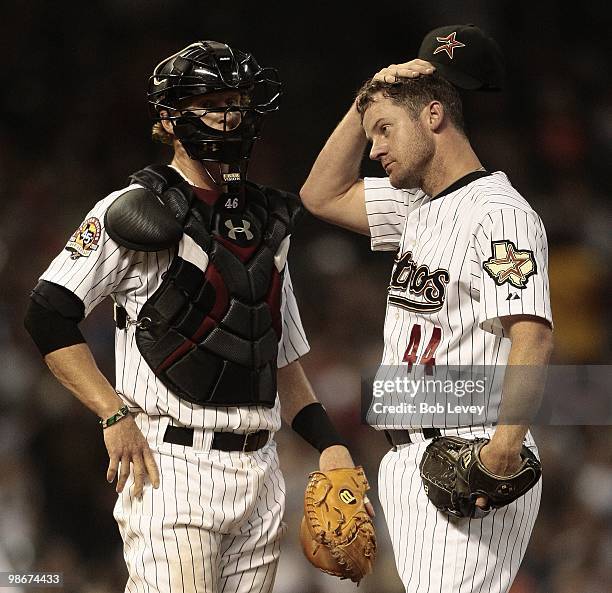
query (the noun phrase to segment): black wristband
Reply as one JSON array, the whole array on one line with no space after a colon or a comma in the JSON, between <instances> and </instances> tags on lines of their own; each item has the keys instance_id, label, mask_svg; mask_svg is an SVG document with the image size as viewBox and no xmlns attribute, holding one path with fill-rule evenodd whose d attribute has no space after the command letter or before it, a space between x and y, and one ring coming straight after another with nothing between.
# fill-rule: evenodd
<instances>
[{"instance_id":1,"label":"black wristband","mask_svg":"<svg viewBox=\"0 0 612 593\"><path fill-rule=\"evenodd\" d=\"M306 406L299 411L294 418L291 425L293 430L320 452L332 445L341 445L346 446L346 442L342 438L332 423L325 409L320 402L315 402Z\"/></svg>"}]
</instances>

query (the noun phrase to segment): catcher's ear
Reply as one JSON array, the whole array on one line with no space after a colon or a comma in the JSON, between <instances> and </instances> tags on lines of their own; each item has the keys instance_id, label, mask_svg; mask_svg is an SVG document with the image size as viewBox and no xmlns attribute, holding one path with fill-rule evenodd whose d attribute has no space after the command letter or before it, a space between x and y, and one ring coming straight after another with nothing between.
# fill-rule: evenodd
<instances>
[{"instance_id":1,"label":"catcher's ear","mask_svg":"<svg viewBox=\"0 0 612 593\"><path fill-rule=\"evenodd\" d=\"M167 119L168 114L165 110L160 112L161 119L161 123L165 131L169 134L174 135L174 129L172 123L169 119Z\"/></svg>"}]
</instances>

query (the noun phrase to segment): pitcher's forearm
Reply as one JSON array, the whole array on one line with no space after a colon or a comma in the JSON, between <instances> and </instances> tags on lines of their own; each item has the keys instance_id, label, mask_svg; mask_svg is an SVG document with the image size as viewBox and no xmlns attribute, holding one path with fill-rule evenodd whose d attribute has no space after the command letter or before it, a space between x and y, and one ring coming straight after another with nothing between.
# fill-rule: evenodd
<instances>
[{"instance_id":1,"label":"pitcher's forearm","mask_svg":"<svg viewBox=\"0 0 612 593\"><path fill-rule=\"evenodd\" d=\"M359 179L361 162L367 141L361 122L361 118L354 103L329 138L317 158L300 192L301 198L308 209L314 212L318 211L327 202L338 198L345 194Z\"/></svg>"},{"instance_id":2,"label":"pitcher's forearm","mask_svg":"<svg viewBox=\"0 0 612 593\"><path fill-rule=\"evenodd\" d=\"M46 355L44 359L46 364L57 379L68 389L85 405L100 417L106 418L114 414L123 404L113 387L99 369L87 344L81 343L57 350Z\"/></svg>"},{"instance_id":3,"label":"pitcher's forearm","mask_svg":"<svg viewBox=\"0 0 612 593\"><path fill-rule=\"evenodd\" d=\"M522 445L523 438L539 411L546 380L546 371L553 347L552 331L546 323L525 319L515 322L509 330L512 342L505 373L499 417L499 424L494 437L496 444L503 445L503 449L519 451Z\"/></svg>"}]
</instances>

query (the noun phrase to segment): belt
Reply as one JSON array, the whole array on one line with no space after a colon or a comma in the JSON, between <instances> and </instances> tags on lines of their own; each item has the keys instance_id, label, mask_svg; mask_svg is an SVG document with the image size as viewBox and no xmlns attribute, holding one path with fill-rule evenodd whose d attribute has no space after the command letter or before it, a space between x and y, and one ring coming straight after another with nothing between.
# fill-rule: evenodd
<instances>
[{"instance_id":1,"label":"belt","mask_svg":"<svg viewBox=\"0 0 612 593\"><path fill-rule=\"evenodd\" d=\"M215 432L212 440L211 449L226 451L234 451L251 452L262 448L268 443L270 435L269 430L260 430L255 432L245 434L228 432ZM186 427L168 426L165 432L163 440L164 442L186 446L193 446L194 429Z\"/></svg>"},{"instance_id":2,"label":"belt","mask_svg":"<svg viewBox=\"0 0 612 593\"><path fill-rule=\"evenodd\" d=\"M397 446L412 443L410 436L410 432L407 430L384 430L385 437L395 452L397 450ZM441 431L437 428L423 428L421 431L424 438L427 439L432 439L441 435Z\"/></svg>"}]
</instances>

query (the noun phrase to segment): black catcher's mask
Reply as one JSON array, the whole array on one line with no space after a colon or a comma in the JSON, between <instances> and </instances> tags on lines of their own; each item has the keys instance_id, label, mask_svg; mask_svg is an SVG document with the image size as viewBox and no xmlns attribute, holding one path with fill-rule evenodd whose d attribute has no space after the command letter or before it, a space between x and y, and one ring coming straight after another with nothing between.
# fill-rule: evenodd
<instances>
[{"instance_id":1,"label":"black catcher's mask","mask_svg":"<svg viewBox=\"0 0 612 593\"><path fill-rule=\"evenodd\" d=\"M197 41L159 63L148 81L148 100L151 114L156 120L167 119L172 122L175 134L191 159L224 163L231 165L225 180L233 185L244 181L252 147L259 134L265 114L278 109L281 92L281 84L276 70L271 68L261 68L251 54L232 49L226 44L213 41ZM226 107L198 109L196 113L184 109L185 99L212 92L229 90L239 91L243 97L239 105ZM207 113L224 113L224 129L215 129L205 124L200 117ZM240 123L236 126L229 125L227 120L240 111ZM161 116L162 109L168 113Z\"/></svg>"}]
</instances>

